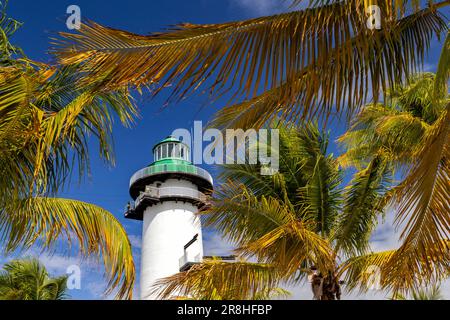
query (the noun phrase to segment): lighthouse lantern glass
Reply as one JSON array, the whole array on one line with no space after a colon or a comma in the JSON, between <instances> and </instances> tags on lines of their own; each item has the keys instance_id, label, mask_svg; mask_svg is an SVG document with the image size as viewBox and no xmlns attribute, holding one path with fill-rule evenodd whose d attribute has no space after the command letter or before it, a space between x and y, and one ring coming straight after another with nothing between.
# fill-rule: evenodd
<instances>
[{"instance_id":1,"label":"lighthouse lantern glass","mask_svg":"<svg viewBox=\"0 0 450 320\"><path fill-rule=\"evenodd\" d=\"M154 150L154 161L159 161L165 159L178 159L188 161L190 161L190 154L189 147L180 142L175 141L175 142L164 142L157 146Z\"/></svg>"}]
</instances>

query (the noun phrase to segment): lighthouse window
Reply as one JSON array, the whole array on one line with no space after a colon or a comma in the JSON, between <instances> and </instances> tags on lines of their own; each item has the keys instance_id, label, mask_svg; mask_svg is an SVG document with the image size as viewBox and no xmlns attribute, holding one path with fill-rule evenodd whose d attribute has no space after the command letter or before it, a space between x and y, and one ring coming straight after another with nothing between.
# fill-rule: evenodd
<instances>
[{"instance_id":1,"label":"lighthouse window","mask_svg":"<svg viewBox=\"0 0 450 320\"><path fill-rule=\"evenodd\" d=\"M168 157L167 152L167 144L163 144L165 145L162 145L162 158L166 158Z\"/></svg>"},{"instance_id":2,"label":"lighthouse window","mask_svg":"<svg viewBox=\"0 0 450 320\"><path fill-rule=\"evenodd\" d=\"M181 148L180 153L180 157L183 159L185 159L184 154L184 147L180 146L180 150Z\"/></svg>"},{"instance_id":3,"label":"lighthouse window","mask_svg":"<svg viewBox=\"0 0 450 320\"><path fill-rule=\"evenodd\" d=\"M158 160L161 159L162 155L162 152L161 147L158 147L157 150L157 154L158 152L157 157Z\"/></svg>"},{"instance_id":4,"label":"lighthouse window","mask_svg":"<svg viewBox=\"0 0 450 320\"><path fill-rule=\"evenodd\" d=\"M169 145L168 143L168 157L172 157L174 156L173 151L174 153L174 146L171 142Z\"/></svg>"},{"instance_id":5,"label":"lighthouse window","mask_svg":"<svg viewBox=\"0 0 450 320\"><path fill-rule=\"evenodd\" d=\"M180 145L176 144L175 145L175 152L174 156L177 158L180 158Z\"/></svg>"}]
</instances>

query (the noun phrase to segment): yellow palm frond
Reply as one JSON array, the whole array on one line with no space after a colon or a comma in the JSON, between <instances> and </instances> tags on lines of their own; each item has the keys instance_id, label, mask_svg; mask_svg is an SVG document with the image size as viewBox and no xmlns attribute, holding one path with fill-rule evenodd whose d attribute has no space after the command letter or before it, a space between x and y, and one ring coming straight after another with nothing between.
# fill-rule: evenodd
<instances>
[{"instance_id":1,"label":"yellow palm frond","mask_svg":"<svg viewBox=\"0 0 450 320\"><path fill-rule=\"evenodd\" d=\"M0 161L4 167L5 183L0 185L2 197L16 190L18 194L33 194L37 181L40 185L40 192L56 192L70 174L73 162L67 155L74 150L81 176L88 167L87 139L90 134L98 137L101 157L113 164L113 154L111 145L112 113L115 113L124 125L129 125L138 113L126 89L119 89L112 93L94 85L80 90L66 83L76 82L77 76L76 67L57 69L25 59L20 59L6 67L0 67Z\"/></svg>"},{"instance_id":2,"label":"yellow palm frond","mask_svg":"<svg viewBox=\"0 0 450 320\"><path fill-rule=\"evenodd\" d=\"M346 168L353 166L361 169L366 163L371 161L374 155L382 153L385 158L398 165L409 164L412 157L422 146L421 141L430 126L424 119L414 115L410 112L396 110L392 106L374 105L368 105L360 112L352 123L350 129L337 140L341 145L345 146L346 150L338 159L340 165Z\"/></svg>"},{"instance_id":3,"label":"yellow palm frond","mask_svg":"<svg viewBox=\"0 0 450 320\"><path fill-rule=\"evenodd\" d=\"M389 251L379 252L353 257L344 262L339 268L339 277L343 277L348 291L358 289L364 292L372 288L383 289L387 287L386 276L382 270L392 258L395 253L394 249ZM399 276L398 281L401 281L403 275L397 274Z\"/></svg>"},{"instance_id":4,"label":"yellow palm frond","mask_svg":"<svg viewBox=\"0 0 450 320\"><path fill-rule=\"evenodd\" d=\"M257 257L260 262L264 262L273 265L286 273L286 278L291 277L295 277L302 265L315 266L324 271L332 269L334 264L332 249L329 243L314 231L308 230L301 221L294 220L267 233L259 239L242 246L235 250L241 255L247 257ZM276 208L271 209L276 211Z\"/></svg>"},{"instance_id":5,"label":"yellow palm frond","mask_svg":"<svg viewBox=\"0 0 450 320\"><path fill-rule=\"evenodd\" d=\"M124 298L131 299L135 276L135 268L132 256L131 246L124 229L112 214L103 209L91 204L73 200L56 198L44 198L36 197L23 200L13 200L4 208L0 212L0 234L7 251L12 251L18 249L28 248L38 242L43 250L52 249L58 241L67 239L70 246L73 242L77 241L77 247L83 256L97 255L103 262L108 280L108 294L117 288L116 298Z\"/></svg>"},{"instance_id":6,"label":"yellow palm frond","mask_svg":"<svg viewBox=\"0 0 450 320\"><path fill-rule=\"evenodd\" d=\"M162 279L154 286L153 294L157 294L162 299L175 299L180 296L191 297L195 299L212 300L252 300L258 297L260 293L277 287L281 277L277 269L270 265L245 262L225 262L217 260L209 260L197 265L196 265L188 271L180 273L170 277Z\"/></svg>"},{"instance_id":7,"label":"yellow palm frond","mask_svg":"<svg viewBox=\"0 0 450 320\"><path fill-rule=\"evenodd\" d=\"M303 119L309 119L334 113L341 114L346 113L350 116L371 97L366 96L369 89L373 92L373 99L377 101L381 87L386 91L386 83L382 79L385 75L376 78L375 74L382 72L393 74L400 73L409 74L409 60L414 59L416 52L413 46L409 48L400 49L404 43L410 39L410 34L416 34L415 39L425 36L427 28L437 23L433 11L425 10L404 18L396 22L396 29L390 29L387 35L382 32L375 35L369 35L362 33L356 35L340 46L336 46L328 49L326 57L314 61L297 72L294 77L288 79L278 86L270 88L261 94L236 104L222 108L217 114L212 123L213 127L252 128L258 128L278 117L292 121ZM386 61L391 61L393 56L404 61L398 63L405 64L405 70L397 70L388 62L382 66L370 61L375 50ZM403 79L393 76L387 76L388 86L393 87ZM358 46L364 46L367 39L372 40L374 36L379 38L366 50L359 51ZM342 53L342 46L347 47L344 51L348 51L354 54L350 57ZM371 79L372 87L362 79ZM399 50L408 50L400 54L392 51ZM369 66L364 66L366 60ZM344 104L348 110L343 109ZM359 76L364 71L365 75Z\"/></svg>"},{"instance_id":8,"label":"yellow palm frond","mask_svg":"<svg viewBox=\"0 0 450 320\"><path fill-rule=\"evenodd\" d=\"M339 268L339 275L345 279L346 287L349 291L358 289L364 292L370 289L384 290L391 291L395 294L410 292L431 284L438 283L447 277L450 266L450 240L444 240L436 243L428 244L428 252L434 252L434 257L430 256L425 260L412 262L401 258L404 248L400 247L399 249L373 253L368 254L351 258L344 262ZM434 258L439 258L439 265L432 265L435 263ZM442 251L442 247L447 249Z\"/></svg>"},{"instance_id":9,"label":"yellow palm frond","mask_svg":"<svg viewBox=\"0 0 450 320\"><path fill-rule=\"evenodd\" d=\"M159 83L158 91L170 84L173 88L171 97L175 99L183 97L199 88L210 79L214 79L207 90L217 96L229 90L234 92L234 97L254 97L262 90L269 90L267 94L243 103L241 110L246 110L245 106L261 104L261 108L250 109L249 114L258 115L257 109L264 109L255 123L263 123L281 109L286 117L330 114L333 105L340 112L344 104L348 104L350 112L363 103L370 88L377 97L387 82L391 87L421 62L432 35L445 29L445 22L437 11L432 8L422 10L400 20L391 10L392 1L379 2L383 17L383 28L379 31L369 30L366 25L365 4L361 1L334 1L323 5L273 16L223 24L201 25L184 24L170 32L143 36L104 27L92 22L85 23L78 34L64 33L56 52L63 64L83 63L87 74L86 82L100 80L105 86L130 85L140 86L151 83ZM288 112L294 105L296 111Z\"/></svg>"},{"instance_id":10,"label":"yellow palm frond","mask_svg":"<svg viewBox=\"0 0 450 320\"><path fill-rule=\"evenodd\" d=\"M134 279L134 268L129 241L122 226L110 213L96 206L72 200L43 197L56 194L72 174L75 165L81 176L88 167L88 137L93 134L98 138L101 156L112 164L111 130L113 112L125 126L136 116L137 110L132 102L127 88L118 88L113 93L93 82L81 89L75 85L81 76L77 65L66 67L60 66L54 67L28 59L21 50L10 45L8 39L17 28L18 23L6 17L5 6L0 4L0 30L2 42L0 46L0 222L0 237L9 252L18 248L27 248L37 242L42 242L42 249L51 249L64 235L69 241L78 240L78 248L84 256L96 255L103 260L110 287L108 292L117 288L117 297L131 298Z\"/></svg>"},{"instance_id":11,"label":"yellow palm frond","mask_svg":"<svg viewBox=\"0 0 450 320\"><path fill-rule=\"evenodd\" d=\"M394 201L399 205L396 220L397 225L405 225L400 238L404 242L389 265L393 274L407 268L411 272L420 273L422 278L428 279L434 276L442 276L448 266L448 245L444 240L450 238L450 203L449 199L450 185L450 103L441 117L430 129L423 141L423 147L416 156L416 161L405 180L394 189ZM412 279L403 283L406 287L415 285Z\"/></svg>"},{"instance_id":12,"label":"yellow palm frond","mask_svg":"<svg viewBox=\"0 0 450 320\"><path fill-rule=\"evenodd\" d=\"M253 195L253 191L245 185L229 181L216 192L212 207L203 213L205 225L213 227L222 233L230 241L236 243L247 243L259 239L268 232L275 230L275 229L292 221L291 217L292 213L285 208L279 210L272 208L274 210L261 210L262 206L267 207L267 200L265 205L260 202L260 199ZM284 206L277 202L279 208ZM274 204L277 200L271 198ZM287 212L289 216L285 215Z\"/></svg>"},{"instance_id":13,"label":"yellow palm frond","mask_svg":"<svg viewBox=\"0 0 450 320\"><path fill-rule=\"evenodd\" d=\"M284 270L287 274L294 275L302 264L316 265L324 270L328 270L332 264L332 251L328 242L315 232L316 227L314 218L310 217L306 212L296 212L292 206L277 198L262 196L256 197L246 186L229 181L224 187L223 196L217 196L211 209L204 213L206 226L211 226L221 232L226 238L239 246L238 253L247 257L256 257L262 262L271 264Z\"/></svg>"}]
</instances>

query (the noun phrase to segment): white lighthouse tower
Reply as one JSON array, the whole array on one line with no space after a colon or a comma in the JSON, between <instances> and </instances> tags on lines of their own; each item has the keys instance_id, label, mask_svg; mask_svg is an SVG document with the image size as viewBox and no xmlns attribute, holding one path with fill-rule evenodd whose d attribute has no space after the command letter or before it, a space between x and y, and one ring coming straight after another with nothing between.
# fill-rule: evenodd
<instances>
[{"instance_id":1,"label":"white lighthouse tower","mask_svg":"<svg viewBox=\"0 0 450 320\"><path fill-rule=\"evenodd\" d=\"M152 293L152 287L157 280L189 269L193 264L201 262L203 256L202 233L200 218L195 214L206 207L208 197L213 189L213 179L207 171L193 165L190 161L190 151L188 146L173 137L168 137L153 148L154 162L146 168L140 170L133 175L130 181L130 194L134 201L128 208L125 216L130 219L143 220L140 285L141 299L147 300L156 298Z\"/></svg>"}]
</instances>

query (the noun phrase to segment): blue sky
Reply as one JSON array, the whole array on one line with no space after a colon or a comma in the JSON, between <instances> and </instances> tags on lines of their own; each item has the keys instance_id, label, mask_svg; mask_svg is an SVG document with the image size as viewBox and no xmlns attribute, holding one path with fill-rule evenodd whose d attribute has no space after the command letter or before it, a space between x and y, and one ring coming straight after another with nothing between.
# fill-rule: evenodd
<instances>
[{"instance_id":1,"label":"blue sky","mask_svg":"<svg viewBox=\"0 0 450 320\"><path fill-rule=\"evenodd\" d=\"M24 23L24 27L13 37L13 42L22 47L30 58L46 62L50 61L50 56L46 54L49 47L49 37L60 31L65 31L65 14L67 6L74 4L80 6L83 17L88 18L105 25L143 34L164 30L167 26L183 22L202 23L213 23L244 19L278 12L286 9L277 0L129 0L125 1L117 0L102 1L98 0L39 0L12 0L9 6L9 15ZM222 106L219 102L200 109L206 98L195 96L162 111L165 97L164 93L154 99L137 97L142 117L133 128L127 129L115 124L114 133L117 165L113 168L107 167L97 156L96 144L92 143L91 175L80 184L73 184L64 192L63 196L93 203L110 211L123 223L133 244L136 265L139 273L139 258L141 223L123 219L123 210L129 198L128 191L129 178L137 170L149 164L152 160L151 150L153 145L177 128L191 128L194 120L201 120L205 122ZM102 268L89 261L81 262L83 276L81 290L74 290L70 292L73 298L90 299L103 298L102 294L105 284L102 278ZM41 255L41 259L54 273L64 273L67 266L80 263L77 257L66 257L56 254L52 256ZM229 247L215 232L205 232L205 253L209 255L226 253ZM383 248L396 242L389 226L377 234L378 245ZM434 41L424 69L433 71L440 52L440 43ZM344 129L342 125L333 126L333 138L342 133ZM301 297L309 299L310 295L303 291L295 294L297 298Z\"/></svg>"}]
</instances>

